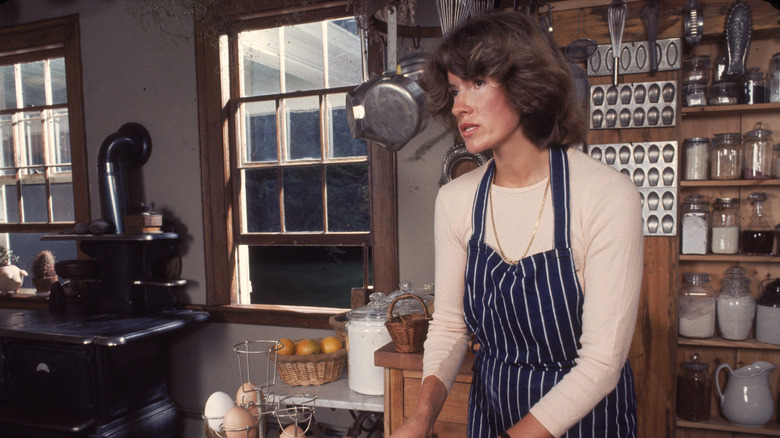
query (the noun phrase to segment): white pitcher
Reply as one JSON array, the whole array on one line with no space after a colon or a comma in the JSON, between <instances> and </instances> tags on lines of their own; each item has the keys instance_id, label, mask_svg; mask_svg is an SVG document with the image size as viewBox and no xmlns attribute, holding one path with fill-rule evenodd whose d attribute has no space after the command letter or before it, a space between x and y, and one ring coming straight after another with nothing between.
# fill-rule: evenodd
<instances>
[{"instance_id":1,"label":"white pitcher","mask_svg":"<svg viewBox=\"0 0 780 438\"><path fill-rule=\"evenodd\" d=\"M769 376L776 366L768 362L758 361L750 365L745 366L733 371L728 363L723 363L716 368L715 376L715 383L720 399L721 413L725 419L738 426L751 427L761 427L770 421L775 409L774 402L769 384ZM722 391L719 381L720 370L727 368L729 372L729 377L724 391Z\"/></svg>"}]
</instances>

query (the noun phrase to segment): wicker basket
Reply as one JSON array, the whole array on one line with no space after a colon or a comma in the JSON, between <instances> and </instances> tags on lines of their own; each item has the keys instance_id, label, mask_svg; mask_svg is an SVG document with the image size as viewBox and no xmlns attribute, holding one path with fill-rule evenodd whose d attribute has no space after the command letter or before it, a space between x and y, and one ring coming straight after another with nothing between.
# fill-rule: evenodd
<instances>
[{"instance_id":1,"label":"wicker basket","mask_svg":"<svg viewBox=\"0 0 780 438\"><path fill-rule=\"evenodd\" d=\"M306 355L276 355L276 366L278 374L283 382L290 385L302 385L306 386L323 384L335 381L341 378L346 367L347 355L347 349L343 348L335 352ZM317 338L316 342L321 341Z\"/></svg>"},{"instance_id":2,"label":"wicker basket","mask_svg":"<svg viewBox=\"0 0 780 438\"><path fill-rule=\"evenodd\" d=\"M336 333L337 336L343 343L346 339L346 334L347 312L343 312L335 315L332 315L329 319L329 323Z\"/></svg>"},{"instance_id":3,"label":"wicker basket","mask_svg":"<svg viewBox=\"0 0 780 438\"><path fill-rule=\"evenodd\" d=\"M416 295L412 294L404 294L395 298L388 309L388 320L384 323L394 342L396 351L402 353L411 353L418 352L423 350L423 345L427 337L429 322L431 318L427 307L424 301ZM402 315L394 317L392 313L395 305L400 299L412 298L417 300L422 306L424 313L420 314Z\"/></svg>"}]
</instances>

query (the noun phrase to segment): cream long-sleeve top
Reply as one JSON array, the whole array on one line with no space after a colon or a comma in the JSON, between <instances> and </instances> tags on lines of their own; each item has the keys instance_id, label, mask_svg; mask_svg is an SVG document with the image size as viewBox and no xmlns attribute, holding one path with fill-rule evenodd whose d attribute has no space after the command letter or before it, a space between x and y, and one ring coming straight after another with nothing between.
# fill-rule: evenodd
<instances>
[{"instance_id":1,"label":"cream long-sleeve top","mask_svg":"<svg viewBox=\"0 0 780 438\"><path fill-rule=\"evenodd\" d=\"M582 334L576 364L566 376L529 411L555 436L560 436L583 417L616 386L628 354L636 322L643 267L643 244L641 202L638 189L627 176L573 148L569 148L570 208L570 233L577 276L584 293ZM472 233L472 207L476 190L488 167L484 165L442 186L437 197L435 208L435 308L425 348L422 378L436 375L450 390L469 343L463 312L464 276L467 259L467 245ZM528 245L538 216L546 180L530 186L518 188L491 187L498 239L508 258L519 259ZM553 249L554 219L550 189L537 233L527 255ZM488 209L485 234L486 244L499 251Z\"/></svg>"}]
</instances>

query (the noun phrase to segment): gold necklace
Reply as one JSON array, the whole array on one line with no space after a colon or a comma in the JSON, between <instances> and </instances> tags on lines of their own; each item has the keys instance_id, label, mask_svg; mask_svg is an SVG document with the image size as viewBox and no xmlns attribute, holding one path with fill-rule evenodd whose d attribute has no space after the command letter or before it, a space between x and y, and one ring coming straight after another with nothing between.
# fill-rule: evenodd
<instances>
[{"instance_id":1,"label":"gold necklace","mask_svg":"<svg viewBox=\"0 0 780 438\"><path fill-rule=\"evenodd\" d=\"M533 242L538 229L545 205L546 199L550 185L550 178L548 175L541 206L534 228L533 232L527 247L521 259L515 260L509 259L505 254L501 246L498 236L495 221L495 216L493 212L492 191L492 186L495 180L495 173L494 173L489 190L488 197L490 210L491 220L494 232L494 236L499 249L500 255L505 262L511 265L515 265L519 263L519 261L526 257L529 250Z\"/></svg>"}]
</instances>

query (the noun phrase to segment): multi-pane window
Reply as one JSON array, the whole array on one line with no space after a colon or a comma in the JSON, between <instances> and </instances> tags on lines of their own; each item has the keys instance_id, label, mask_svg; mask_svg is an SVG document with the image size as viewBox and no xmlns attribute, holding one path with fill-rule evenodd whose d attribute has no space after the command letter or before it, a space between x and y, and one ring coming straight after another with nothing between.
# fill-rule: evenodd
<instances>
[{"instance_id":1,"label":"multi-pane window","mask_svg":"<svg viewBox=\"0 0 780 438\"><path fill-rule=\"evenodd\" d=\"M227 60L235 82L223 81L231 115L231 137L235 143L232 156L234 189L239 211L235 228L241 303L278 304L344 308L350 305L350 288L365 286L370 278L370 233L369 162L366 142L351 137L346 118L346 93L363 81L361 34L353 17L241 31L233 38L222 38L223 60Z\"/></svg>"}]
</instances>

